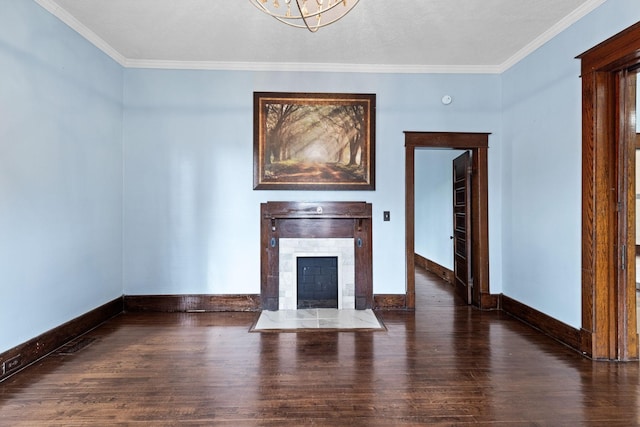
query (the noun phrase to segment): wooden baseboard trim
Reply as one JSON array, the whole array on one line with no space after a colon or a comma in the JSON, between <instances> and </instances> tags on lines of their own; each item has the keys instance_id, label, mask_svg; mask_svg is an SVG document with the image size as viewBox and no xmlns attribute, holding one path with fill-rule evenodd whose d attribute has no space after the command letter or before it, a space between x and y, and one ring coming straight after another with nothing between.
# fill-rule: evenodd
<instances>
[{"instance_id":1,"label":"wooden baseboard trim","mask_svg":"<svg viewBox=\"0 0 640 427\"><path fill-rule=\"evenodd\" d=\"M487 310L485 311L496 310L500 310L500 302L501 294L492 294L480 293L480 300L478 306L481 310Z\"/></svg>"},{"instance_id":2,"label":"wooden baseboard trim","mask_svg":"<svg viewBox=\"0 0 640 427\"><path fill-rule=\"evenodd\" d=\"M374 294L374 310L406 310L406 294Z\"/></svg>"},{"instance_id":3,"label":"wooden baseboard trim","mask_svg":"<svg viewBox=\"0 0 640 427\"><path fill-rule=\"evenodd\" d=\"M445 267L418 254L414 254L415 256L415 264L437 275L449 283L454 283L454 272L451 270Z\"/></svg>"},{"instance_id":4,"label":"wooden baseboard trim","mask_svg":"<svg viewBox=\"0 0 640 427\"><path fill-rule=\"evenodd\" d=\"M592 347L593 339L593 334L589 331L581 327L580 333L581 339L581 350L582 354L590 358L594 357L593 356L593 351Z\"/></svg>"},{"instance_id":5,"label":"wooden baseboard trim","mask_svg":"<svg viewBox=\"0 0 640 427\"><path fill-rule=\"evenodd\" d=\"M583 337L581 331L526 305L507 296L502 294L500 299L502 310L506 313L529 325L565 345L577 351L582 353L581 349L582 345L581 341Z\"/></svg>"},{"instance_id":6,"label":"wooden baseboard trim","mask_svg":"<svg viewBox=\"0 0 640 427\"><path fill-rule=\"evenodd\" d=\"M52 352L72 340L82 335L122 312L123 308L123 300L121 296L111 301L42 334L30 340L4 352L0 353L0 382L4 380Z\"/></svg>"},{"instance_id":7,"label":"wooden baseboard trim","mask_svg":"<svg viewBox=\"0 0 640 427\"><path fill-rule=\"evenodd\" d=\"M189 295L124 295L124 312L210 312L233 311L260 311L261 307L260 294L218 295L196 294Z\"/></svg>"},{"instance_id":8,"label":"wooden baseboard trim","mask_svg":"<svg viewBox=\"0 0 640 427\"><path fill-rule=\"evenodd\" d=\"M241 311L261 311L260 295L256 294L234 295L124 295L124 312L190 312ZM406 296L402 294L379 294L374 296L374 309L383 310L406 310Z\"/></svg>"}]
</instances>

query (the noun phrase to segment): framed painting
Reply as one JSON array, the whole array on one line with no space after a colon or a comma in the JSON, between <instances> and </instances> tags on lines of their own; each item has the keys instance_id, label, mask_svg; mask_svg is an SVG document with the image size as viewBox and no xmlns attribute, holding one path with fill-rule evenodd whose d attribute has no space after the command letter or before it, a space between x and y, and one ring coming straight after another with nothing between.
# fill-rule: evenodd
<instances>
[{"instance_id":1,"label":"framed painting","mask_svg":"<svg viewBox=\"0 0 640 427\"><path fill-rule=\"evenodd\" d=\"M375 190L375 94L286 93L254 92L254 190Z\"/></svg>"}]
</instances>

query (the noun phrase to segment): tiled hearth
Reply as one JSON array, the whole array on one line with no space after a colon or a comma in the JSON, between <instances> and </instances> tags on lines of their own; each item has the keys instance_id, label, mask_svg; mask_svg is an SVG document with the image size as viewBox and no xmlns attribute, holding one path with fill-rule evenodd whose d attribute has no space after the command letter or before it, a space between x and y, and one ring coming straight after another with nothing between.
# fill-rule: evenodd
<instances>
[{"instance_id":1,"label":"tiled hearth","mask_svg":"<svg viewBox=\"0 0 640 427\"><path fill-rule=\"evenodd\" d=\"M321 308L317 309L282 310L274 311L263 311L260 316L252 331L273 331L327 329L350 330L356 329L361 330L385 330L384 326L380 323L375 314L371 309L362 310L348 309L339 310L333 309Z\"/></svg>"}]
</instances>

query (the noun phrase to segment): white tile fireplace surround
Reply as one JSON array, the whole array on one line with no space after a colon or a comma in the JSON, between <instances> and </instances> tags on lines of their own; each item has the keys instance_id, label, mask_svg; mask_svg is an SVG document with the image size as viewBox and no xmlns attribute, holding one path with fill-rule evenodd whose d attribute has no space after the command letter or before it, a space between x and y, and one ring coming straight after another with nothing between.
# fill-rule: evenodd
<instances>
[{"instance_id":1,"label":"white tile fireplace surround","mask_svg":"<svg viewBox=\"0 0 640 427\"><path fill-rule=\"evenodd\" d=\"M279 243L279 310L297 310L297 257L337 257L338 265L338 309L355 309L355 271L354 238L280 238Z\"/></svg>"}]
</instances>

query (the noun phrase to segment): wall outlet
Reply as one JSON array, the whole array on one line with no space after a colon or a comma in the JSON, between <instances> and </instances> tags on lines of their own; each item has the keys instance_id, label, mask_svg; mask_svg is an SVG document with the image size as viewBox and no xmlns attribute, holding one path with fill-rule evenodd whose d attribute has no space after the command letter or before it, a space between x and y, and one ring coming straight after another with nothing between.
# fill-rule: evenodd
<instances>
[{"instance_id":1,"label":"wall outlet","mask_svg":"<svg viewBox=\"0 0 640 427\"><path fill-rule=\"evenodd\" d=\"M2 375L8 374L16 370L21 367L22 363L21 359L21 355L18 355L6 360L2 365Z\"/></svg>"}]
</instances>

